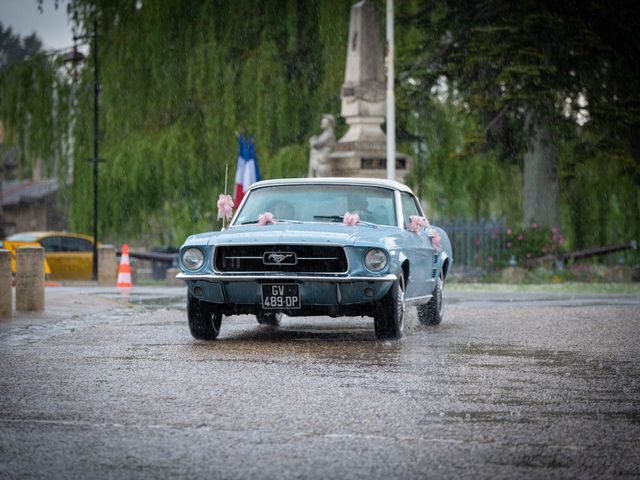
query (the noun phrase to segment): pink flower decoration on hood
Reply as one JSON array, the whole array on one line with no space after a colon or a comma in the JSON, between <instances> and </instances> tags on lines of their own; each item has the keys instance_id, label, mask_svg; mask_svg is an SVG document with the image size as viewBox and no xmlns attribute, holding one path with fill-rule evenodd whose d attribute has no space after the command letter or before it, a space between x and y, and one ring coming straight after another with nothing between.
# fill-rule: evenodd
<instances>
[{"instance_id":1,"label":"pink flower decoration on hood","mask_svg":"<svg viewBox=\"0 0 640 480\"><path fill-rule=\"evenodd\" d=\"M346 225L354 226L355 225L360 221L360 216L356 213L354 213L346 212L343 217L343 223Z\"/></svg>"},{"instance_id":2,"label":"pink flower decoration on hood","mask_svg":"<svg viewBox=\"0 0 640 480\"><path fill-rule=\"evenodd\" d=\"M234 206L234 203L230 195L220 194L217 203L218 212L217 219L225 218L228 222L232 215L232 210Z\"/></svg>"},{"instance_id":3,"label":"pink flower decoration on hood","mask_svg":"<svg viewBox=\"0 0 640 480\"><path fill-rule=\"evenodd\" d=\"M428 220L424 217L412 215L410 218L410 222L407 228L418 235L421 235L421 229L430 227Z\"/></svg>"},{"instance_id":4,"label":"pink flower decoration on hood","mask_svg":"<svg viewBox=\"0 0 640 480\"><path fill-rule=\"evenodd\" d=\"M273 224L275 223L274 218L272 213L267 211L259 215L258 220L258 225L262 225Z\"/></svg>"},{"instance_id":5,"label":"pink flower decoration on hood","mask_svg":"<svg viewBox=\"0 0 640 480\"><path fill-rule=\"evenodd\" d=\"M437 231L433 228L432 227L429 231L428 235L431 239L432 244L434 248L441 251L442 250L441 241L441 237Z\"/></svg>"}]
</instances>

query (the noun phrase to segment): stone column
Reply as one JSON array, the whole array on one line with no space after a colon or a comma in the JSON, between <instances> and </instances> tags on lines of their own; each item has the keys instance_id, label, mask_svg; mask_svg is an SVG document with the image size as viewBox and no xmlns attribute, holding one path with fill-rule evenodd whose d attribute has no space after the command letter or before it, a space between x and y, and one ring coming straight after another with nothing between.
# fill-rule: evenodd
<instances>
[{"instance_id":1,"label":"stone column","mask_svg":"<svg viewBox=\"0 0 640 480\"><path fill-rule=\"evenodd\" d=\"M6 250L0 250L0 320L10 318L12 313L12 273L11 264L12 256L10 251Z\"/></svg>"},{"instance_id":2,"label":"stone column","mask_svg":"<svg viewBox=\"0 0 640 480\"><path fill-rule=\"evenodd\" d=\"M116 284L117 264L115 247L111 245L103 245L99 247L98 256L98 265L99 269L98 274L98 286L115 286Z\"/></svg>"},{"instance_id":3,"label":"stone column","mask_svg":"<svg viewBox=\"0 0 640 480\"><path fill-rule=\"evenodd\" d=\"M341 93L341 114L349 127L348 131L337 143L334 151L329 158L330 176L346 176L387 178L386 155L386 136L381 127L385 120L386 111L385 68L384 46L380 34L380 24L374 3L368 0L362 0L352 6L350 20L345 77ZM405 154L396 152L396 178L402 182L409 168L410 158Z\"/></svg>"},{"instance_id":4,"label":"stone column","mask_svg":"<svg viewBox=\"0 0 640 480\"><path fill-rule=\"evenodd\" d=\"M43 311L45 302L44 279L45 281L44 264L44 249L41 247L18 247L16 254L16 311Z\"/></svg>"}]
</instances>

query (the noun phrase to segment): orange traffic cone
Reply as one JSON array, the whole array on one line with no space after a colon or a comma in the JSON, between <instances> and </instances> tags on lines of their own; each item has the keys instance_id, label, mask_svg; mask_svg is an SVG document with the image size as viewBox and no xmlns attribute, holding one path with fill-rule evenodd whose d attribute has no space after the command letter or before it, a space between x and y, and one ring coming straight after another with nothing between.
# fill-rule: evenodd
<instances>
[{"instance_id":1,"label":"orange traffic cone","mask_svg":"<svg viewBox=\"0 0 640 480\"><path fill-rule=\"evenodd\" d=\"M117 281L116 286L118 288L132 288L133 286L131 278L131 270L129 256L129 249L127 244L124 244L122 248L121 260L119 265Z\"/></svg>"}]
</instances>

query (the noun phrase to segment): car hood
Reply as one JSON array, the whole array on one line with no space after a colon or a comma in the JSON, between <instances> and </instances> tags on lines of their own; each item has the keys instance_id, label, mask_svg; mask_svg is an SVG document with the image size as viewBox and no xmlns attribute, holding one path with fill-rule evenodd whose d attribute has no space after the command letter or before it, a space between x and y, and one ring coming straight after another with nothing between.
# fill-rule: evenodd
<instances>
[{"instance_id":1,"label":"car hood","mask_svg":"<svg viewBox=\"0 0 640 480\"><path fill-rule=\"evenodd\" d=\"M397 228L391 227L362 225L348 226L341 223L281 223L273 225L249 225L232 227L225 231L214 233L208 241L208 245L244 244L258 243L263 244L292 244L296 243L323 244L349 246L356 244L360 246L381 246L392 247L386 243L401 231Z\"/></svg>"}]
</instances>

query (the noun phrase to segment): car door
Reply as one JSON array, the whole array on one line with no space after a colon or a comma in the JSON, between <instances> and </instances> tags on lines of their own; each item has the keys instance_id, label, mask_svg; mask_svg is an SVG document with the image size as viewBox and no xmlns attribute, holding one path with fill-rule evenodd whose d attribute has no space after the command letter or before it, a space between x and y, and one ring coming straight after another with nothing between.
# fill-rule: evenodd
<instances>
[{"instance_id":1,"label":"car door","mask_svg":"<svg viewBox=\"0 0 640 480\"><path fill-rule=\"evenodd\" d=\"M62 247L64 252L67 256L67 270L68 278L87 280L92 279L93 261L93 243L87 239L76 237L62 237Z\"/></svg>"},{"instance_id":2,"label":"car door","mask_svg":"<svg viewBox=\"0 0 640 480\"><path fill-rule=\"evenodd\" d=\"M45 257L51 271L50 278L53 279L61 279L61 275L64 269L64 257L60 255L61 253L61 237L57 235L53 235L51 236L47 236L39 239L39 242L45 250Z\"/></svg>"},{"instance_id":3,"label":"car door","mask_svg":"<svg viewBox=\"0 0 640 480\"><path fill-rule=\"evenodd\" d=\"M50 236L41 239L40 242L45 249L47 261L51 269L51 279L56 280L90 280L92 277L92 243L88 240L76 237L54 236Z\"/></svg>"},{"instance_id":4,"label":"car door","mask_svg":"<svg viewBox=\"0 0 640 480\"><path fill-rule=\"evenodd\" d=\"M402 215L405 230L403 235L405 242L405 254L409 260L410 264L410 273L406 289L406 298L411 298L420 297L431 294L433 287L433 257L437 252L433 247L425 229L421 229L420 234L409 231L407 228L411 221L410 216L423 216L421 209L417 200L414 196L406 192L400 192L401 199Z\"/></svg>"}]
</instances>

